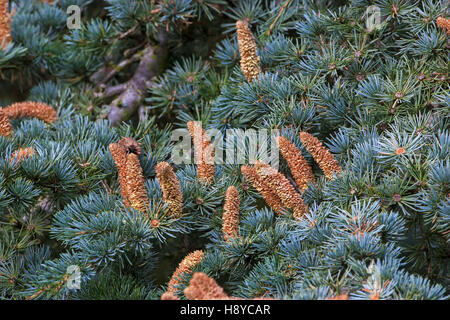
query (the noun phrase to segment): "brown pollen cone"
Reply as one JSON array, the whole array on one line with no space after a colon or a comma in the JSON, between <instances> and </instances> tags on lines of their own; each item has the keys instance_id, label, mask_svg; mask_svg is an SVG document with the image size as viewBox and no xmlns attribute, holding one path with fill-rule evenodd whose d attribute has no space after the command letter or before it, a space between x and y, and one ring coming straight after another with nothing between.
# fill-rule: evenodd
<instances>
[{"instance_id":1,"label":"brown pollen cone","mask_svg":"<svg viewBox=\"0 0 450 320\"><path fill-rule=\"evenodd\" d=\"M215 280L207 276L207 274L200 272L195 272L193 277L190 281L189 286L184 289L184 293L185 297L189 300L229 300L233 298L224 293L223 288L217 284Z\"/></svg>"},{"instance_id":2,"label":"brown pollen cone","mask_svg":"<svg viewBox=\"0 0 450 320\"><path fill-rule=\"evenodd\" d=\"M169 282L167 290L165 294L165 298L168 298L170 294L174 295L177 290L176 286L180 283L179 278L183 273L187 273L191 272L192 268L201 262L203 258L204 254L202 250L196 250L189 254L181 261L176 269L173 274Z\"/></svg>"},{"instance_id":3,"label":"brown pollen cone","mask_svg":"<svg viewBox=\"0 0 450 320\"><path fill-rule=\"evenodd\" d=\"M344 293L345 294L342 294L330 297L325 300L349 300L349 296L348 295Z\"/></svg>"},{"instance_id":4,"label":"brown pollen cone","mask_svg":"<svg viewBox=\"0 0 450 320\"><path fill-rule=\"evenodd\" d=\"M0 136L3 136L8 137L12 135L13 131L11 123L7 115L4 113L3 109L0 109Z\"/></svg>"},{"instance_id":5,"label":"brown pollen cone","mask_svg":"<svg viewBox=\"0 0 450 320\"><path fill-rule=\"evenodd\" d=\"M215 173L214 158L214 154L210 139L206 132L202 127L200 122L194 121L189 121L187 125L189 132L193 140L195 158L197 162L197 173L199 182L201 182L209 184L213 182L214 177Z\"/></svg>"},{"instance_id":6,"label":"brown pollen cone","mask_svg":"<svg viewBox=\"0 0 450 320\"><path fill-rule=\"evenodd\" d=\"M144 212L149 205L149 200L147 195L143 173L142 168L140 164L138 155L133 153L127 154L126 169L127 195L131 205L136 210Z\"/></svg>"},{"instance_id":7,"label":"brown pollen cone","mask_svg":"<svg viewBox=\"0 0 450 320\"><path fill-rule=\"evenodd\" d=\"M285 158L287 162L293 177L298 186L302 191L308 189L308 182L316 183L312 169L297 147L286 138L282 136L277 137L277 141L281 154Z\"/></svg>"},{"instance_id":8,"label":"brown pollen cone","mask_svg":"<svg viewBox=\"0 0 450 320\"><path fill-rule=\"evenodd\" d=\"M225 240L229 241L237 236L239 232L239 206L240 208L239 194L237 190L234 186L229 186L226 192L223 216L222 218L223 222L222 229Z\"/></svg>"},{"instance_id":9,"label":"brown pollen cone","mask_svg":"<svg viewBox=\"0 0 450 320\"><path fill-rule=\"evenodd\" d=\"M237 297L230 296L225 293L222 287L218 285L216 281L210 277L206 273L200 272L195 272L191 280L190 281L189 286L184 289L184 293L185 297L189 300L244 300L244 299ZM276 300L276 299L268 297L257 297L249 300Z\"/></svg>"},{"instance_id":10,"label":"brown pollen cone","mask_svg":"<svg viewBox=\"0 0 450 320\"><path fill-rule=\"evenodd\" d=\"M297 193L293 186L292 186L287 178L282 174L272 167L260 161L256 161L255 166L256 170L261 177L264 182L278 195L282 202L284 206L293 210L293 214L296 219L300 218L308 211L299 193Z\"/></svg>"},{"instance_id":11,"label":"brown pollen cone","mask_svg":"<svg viewBox=\"0 0 450 320\"><path fill-rule=\"evenodd\" d=\"M283 207L282 201L277 194L273 192L270 186L266 184L257 172L253 166L241 166L241 171L244 176L246 180L248 180L261 195L264 199L267 204L278 214L282 214L281 208Z\"/></svg>"},{"instance_id":12,"label":"brown pollen cone","mask_svg":"<svg viewBox=\"0 0 450 320\"><path fill-rule=\"evenodd\" d=\"M51 106L44 103L36 102L18 102L20 103L15 103L3 109L4 113L10 118L17 119L17 118L26 117L36 118L44 121L48 123L53 122L57 120L57 114L55 109Z\"/></svg>"},{"instance_id":13,"label":"brown pollen cone","mask_svg":"<svg viewBox=\"0 0 450 320\"><path fill-rule=\"evenodd\" d=\"M437 26L441 28L446 30L447 35L450 35L450 19L446 19L442 17L438 17L436 20L436 22Z\"/></svg>"},{"instance_id":14,"label":"brown pollen cone","mask_svg":"<svg viewBox=\"0 0 450 320\"><path fill-rule=\"evenodd\" d=\"M0 0L0 49L3 49L7 44L11 42L11 16L8 10L8 0ZM2 46L2 42L3 44L5 46Z\"/></svg>"},{"instance_id":15,"label":"brown pollen cone","mask_svg":"<svg viewBox=\"0 0 450 320\"><path fill-rule=\"evenodd\" d=\"M11 156L10 161L12 162L14 161L19 162L24 159L33 156L35 153L35 151L33 147L29 147L27 148L21 148L14 152Z\"/></svg>"},{"instance_id":16,"label":"brown pollen cone","mask_svg":"<svg viewBox=\"0 0 450 320\"><path fill-rule=\"evenodd\" d=\"M177 296L170 292L165 292L165 293L161 295L161 300L180 300Z\"/></svg>"},{"instance_id":17,"label":"brown pollen cone","mask_svg":"<svg viewBox=\"0 0 450 320\"><path fill-rule=\"evenodd\" d=\"M170 216L175 217L180 217L182 213L183 197L181 190L180 183L173 170L170 165L166 162L159 162L155 167L156 175L162 191L163 195L163 201L168 204L168 211Z\"/></svg>"},{"instance_id":18,"label":"brown pollen cone","mask_svg":"<svg viewBox=\"0 0 450 320\"><path fill-rule=\"evenodd\" d=\"M123 147L116 143L112 143L109 145L109 149L118 170L118 176L119 180L120 190L123 200L125 207L130 207L130 204L128 200L127 185L126 170L127 156L126 152Z\"/></svg>"},{"instance_id":19,"label":"brown pollen cone","mask_svg":"<svg viewBox=\"0 0 450 320\"><path fill-rule=\"evenodd\" d=\"M257 46L255 40L251 31L248 24L248 20L244 19L236 22L237 35L240 55L240 63L241 69L243 73L247 80L251 82L255 78L262 72L260 64L260 58L257 54Z\"/></svg>"},{"instance_id":20,"label":"brown pollen cone","mask_svg":"<svg viewBox=\"0 0 450 320\"><path fill-rule=\"evenodd\" d=\"M327 150L317 138L306 132L300 132L300 138L303 144L313 157L328 179L333 179L333 173L338 173L342 170L339 164L332 154Z\"/></svg>"}]
</instances>

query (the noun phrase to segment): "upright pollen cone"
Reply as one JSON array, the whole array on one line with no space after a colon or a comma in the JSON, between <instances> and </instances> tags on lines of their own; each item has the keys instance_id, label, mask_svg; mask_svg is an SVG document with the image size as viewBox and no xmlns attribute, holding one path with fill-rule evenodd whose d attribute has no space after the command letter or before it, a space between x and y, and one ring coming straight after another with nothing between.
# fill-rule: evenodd
<instances>
[{"instance_id":1,"label":"upright pollen cone","mask_svg":"<svg viewBox=\"0 0 450 320\"><path fill-rule=\"evenodd\" d=\"M213 181L215 173L214 158L214 150L209 137L206 132L201 126L201 122L193 121L189 121L187 125L189 132L193 140L194 147L194 151L195 159L197 163L197 174L199 182L204 183L211 184Z\"/></svg>"},{"instance_id":2,"label":"upright pollen cone","mask_svg":"<svg viewBox=\"0 0 450 320\"><path fill-rule=\"evenodd\" d=\"M140 164L138 154L131 153L127 155L126 169L127 189L128 200L133 208L139 211L145 212L149 205L149 201L145 184L142 168Z\"/></svg>"},{"instance_id":3,"label":"upright pollen cone","mask_svg":"<svg viewBox=\"0 0 450 320\"><path fill-rule=\"evenodd\" d=\"M125 150L122 146L117 143L112 143L109 145L109 149L117 168L121 195L122 196L125 207L131 207L128 199L127 186L127 176L126 171L127 155Z\"/></svg>"},{"instance_id":4,"label":"upright pollen cone","mask_svg":"<svg viewBox=\"0 0 450 320\"><path fill-rule=\"evenodd\" d=\"M120 190L125 207L132 207L137 210L141 211L145 211L149 203L146 191L145 181L138 157L141 153L141 149L137 141L129 137L124 137L116 143L109 144L109 149L116 165L118 172Z\"/></svg>"},{"instance_id":5,"label":"upright pollen cone","mask_svg":"<svg viewBox=\"0 0 450 320\"><path fill-rule=\"evenodd\" d=\"M170 165L166 162L160 162L155 166L156 176L159 182L163 195L163 201L168 204L168 209L169 215L176 218L180 217L182 213L183 197L181 190L180 183L173 170Z\"/></svg>"},{"instance_id":6,"label":"upright pollen cone","mask_svg":"<svg viewBox=\"0 0 450 320\"><path fill-rule=\"evenodd\" d=\"M307 212L307 208L306 208L300 195L294 188L286 177L275 169L267 164L260 161L256 161L255 166L256 170L266 184L270 186L272 190L276 193L281 200L284 206L293 210L294 218L299 219Z\"/></svg>"},{"instance_id":7,"label":"upright pollen cone","mask_svg":"<svg viewBox=\"0 0 450 320\"><path fill-rule=\"evenodd\" d=\"M277 194L273 192L270 186L264 182L261 176L257 173L256 169L252 166L241 166L241 172L247 181L249 181L258 192L264 199L267 204L273 209L276 214L282 214L282 209L283 205L281 200Z\"/></svg>"},{"instance_id":8,"label":"upright pollen cone","mask_svg":"<svg viewBox=\"0 0 450 320\"><path fill-rule=\"evenodd\" d=\"M234 186L231 186L226 190L224 209L222 220L223 220L222 230L223 232L224 238L227 242L239 235L239 206L240 208L239 194L237 190Z\"/></svg>"},{"instance_id":9,"label":"upright pollen cone","mask_svg":"<svg viewBox=\"0 0 450 320\"><path fill-rule=\"evenodd\" d=\"M204 254L202 250L197 250L187 255L187 256L181 261L176 269L173 274L169 282L167 290L164 298L168 298L174 295L177 290L176 286L180 283L180 276L184 273L190 273L192 270L192 268L199 264L203 258Z\"/></svg>"},{"instance_id":10,"label":"upright pollen cone","mask_svg":"<svg viewBox=\"0 0 450 320\"><path fill-rule=\"evenodd\" d=\"M262 72L260 65L260 58L257 54L257 46L255 40L251 31L248 24L248 20L244 19L236 22L237 35L240 55L240 63L241 69L243 73L247 80L251 82L255 78Z\"/></svg>"},{"instance_id":11,"label":"upright pollen cone","mask_svg":"<svg viewBox=\"0 0 450 320\"><path fill-rule=\"evenodd\" d=\"M8 10L8 0L0 0L0 49L2 49L8 44L11 42L11 16Z\"/></svg>"},{"instance_id":12,"label":"upright pollen cone","mask_svg":"<svg viewBox=\"0 0 450 320\"><path fill-rule=\"evenodd\" d=\"M13 131L11 123L8 117L3 110L4 109L0 109L0 136L4 136L7 137L11 136Z\"/></svg>"},{"instance_id":13,"label":"upright pollen cone","mask_svg":"<svg viewBox=\"0 0 450 320\"><path fill-rule=\"evenodd\" d=\"M24 117L37 118L46 122L51 123L57 120L57 114L55 109L51 106L44 103L27 101L29 102L23 102L15 103L3 109L4 113L10 118L16 119Z\"/></svg>"},{"instance_id":14,"label":"upright pollen cone","mask_svg":"<svg viewBox=\"0 0 450 320\"><path fill-rule=\"evenodd\" d=\"M333 173L338 173L342 170L339 164L332 154L327 150L317 138L306 132L300 132L300 138L303 144L322 170L328 179L333 179Z\"/></svg>"},{"instance_id":15,"label":"upright pollen cone","mask_svg":"<svg viewBox=\"0 0 450 320\"><path fill-rule=\"evenodd\" d=\"M308 183L311 182L315 183L315 178L312 169L298 148L286 138L282 136L277 137L277 141L281 154L285 158L287 162L293 177L298 186L302 191L308 189Z\"/></svg>"}]
</instances>

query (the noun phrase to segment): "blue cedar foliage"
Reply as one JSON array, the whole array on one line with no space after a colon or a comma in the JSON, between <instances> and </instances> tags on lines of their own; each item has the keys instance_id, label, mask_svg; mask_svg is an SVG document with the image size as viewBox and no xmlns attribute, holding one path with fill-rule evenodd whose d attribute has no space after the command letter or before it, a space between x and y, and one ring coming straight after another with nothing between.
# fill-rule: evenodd
<instances>
[{"instance_id":1,"label":"blue cedar foliage","mask_svg":"<svg viewBox=\"0 0 450 320\"><path fill-rule=\"evenodd\" d=\"M445 16L445 1L429 0L416 3L401 1L377 1L382 16L380 29L366 30L364 15L368 1L234 1L225 9L225 1L170 1L155 5L153 1L109 0L103 9L86 1L55 1L54 5L30 1L10 1L16 11L12 26L13 43L0 51L0 71L5 83L14 82L28 100L47 102L58 110L59 121L48 125L37 119L13 119L14 136L0 139L0 299L159 299L178 263L191 251L202 248L205 257L192 270L208 273L232 296L247 298L267 296L283 299L324 299L345 293L352 299L448 299L449 280L449 160L450 136L448 128L449 89L446 72L448 62L445 31L436 26L436 17ZM161 189L153 168L159 161L169 161L172 149L171 129L184 127L189 120L201 120L204 128L277 128L301 150L318 180L301 195L309 210L302 220L294 220L290 211L278 216L241 174L239 165L217 165L213 185L198 184L196 165L173 165L183 193L183 216L177 219L165 215ZM170 31L170 50L164 71L151 81L140 103L146 112L139 122L126 122L114 128L104 119L108 104L97 91L114 87L136 69L136 51L142 43L157 44L158 25ZM145 214L124 206L119 191L117 171L107 146L123 137L134 137L144 149L140 157L150 204ZM264 71L252 84L246 81L239 67L239 52L234 26L235 20L249 18ZM299 139L298 132L307 131L317 136L339 161L343 171L332 180L327 180ZM240 194L239 237L225 242L222 232L222 216L225 190L233 184ZM81 30L66 30L64 26L67 5L82 4L84 24ZM213 23L225 35L213 41L213 51L206 52L206 38L196 43L186 32L197 36ZM80 266L81 290L66 287L69 265ZM10 160L14 150L33 146L36 155L18 162ZM181 274L175 292L181 299L193 273ZM94 80L102 68L117 70L102 86ZM281 160L280 171L290 178L290 168ZM103 10L101 18L88 15Z\"/></svg>"}]
</instances>

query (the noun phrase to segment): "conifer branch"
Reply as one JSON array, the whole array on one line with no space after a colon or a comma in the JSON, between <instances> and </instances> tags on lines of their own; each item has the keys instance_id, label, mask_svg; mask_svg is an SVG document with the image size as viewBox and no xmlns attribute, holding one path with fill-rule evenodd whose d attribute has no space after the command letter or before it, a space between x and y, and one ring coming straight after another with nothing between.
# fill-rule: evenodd
<instances>
[{"instance_id":1,"label":"conifer branch","mask_svg":"<svg viewBox=\"0 0 450 320\"><path fill-rule=\"evenodd\" d=\"M142 102L147 88L149 87L152 80L159 75L163 68L168 52L166 35L164 32L160 32L159 37L159 44L154 46L150 45L142 51L139 64L132 78L127 82L119 86L115 86L114 90L105 88L106 96L111 96L113 92L120 95L112 101L110 105L110 111L108 117L112 125L116 125L125 120L129 119L136 111Z\"/></svg>"}]
</instances>

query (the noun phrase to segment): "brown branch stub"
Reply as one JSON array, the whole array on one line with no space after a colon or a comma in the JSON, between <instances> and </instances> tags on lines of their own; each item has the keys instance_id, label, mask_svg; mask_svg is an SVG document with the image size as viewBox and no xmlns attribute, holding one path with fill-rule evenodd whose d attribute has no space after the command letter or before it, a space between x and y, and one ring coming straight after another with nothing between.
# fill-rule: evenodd
<instances>
[{"instance_id":1,"label":"brown branch stub","mask_svg":"<svg viewBox=\"0 0 450 320\"><path fill-rule=\"evenodd\" d=\"M236 22L236 26L239 49L240 55L240 63L241 69L243 73L247 80L251 82L255 78L262 72L260 64L260 58L257 53L257 47L256 42L251 31L249 27L248 20L244 19L245 20L239 20Z\"/></svg>"},{"instance_id":2,"label":"brown branch stub","mask_svg":"<svg viewBox=\"0 0 450 320\"><path fill-rule=\"evenodd\" d=\"M331 153L323 146L321 141L312 135L306 132L300 132L300 139L303 144L322 170L328 179L332 179L334 174L341 173L342 169L337 161Z\"/></svg>"},{"instance_id":3,"label":"brown branch stub","mask_svg":"<svg viewBox=\"0 0 450 320\"><path fill-rule=\"evenodd\" d=\"M159 162L155 167L156 174L156 178L157 178L163 193L163 201L168 204L168 212L171 217L179 218L182 214L183 196L181 190L180 183L173 170L170 165L166 162Z\"/></svg>"},{"instance_id":4,"label":"brown branch stub","mask_svg":"<svg viewBox=\"0 0 450 320\"><path fill-rule=\"evenodd\" d=\"M128 137L125 137L120 140L119 140L118 144L122 147L127 154L129 153L133 153L137 155L140 155L142 151L141 152L141 148L138 142L132 138Z\"/></svg>"},{"instance_id":5,"label":"brown branch stub","mask_svg":"<svg viewBox=\"0 0 450 320\"><path fill-rule=\"evenodd\" d=\"M234 186L230 186L227 190L225 195L225 199L224 210L222 219L223 223L222 228L224 239L228 242L235 238L235 237L239 237L239 211L240 207L239 192Z\"/></svg>"}]
</instances>

